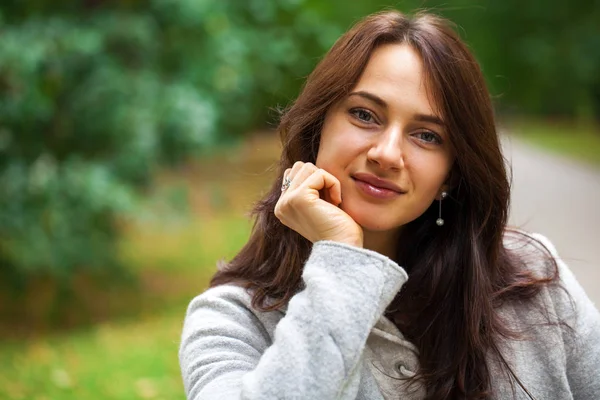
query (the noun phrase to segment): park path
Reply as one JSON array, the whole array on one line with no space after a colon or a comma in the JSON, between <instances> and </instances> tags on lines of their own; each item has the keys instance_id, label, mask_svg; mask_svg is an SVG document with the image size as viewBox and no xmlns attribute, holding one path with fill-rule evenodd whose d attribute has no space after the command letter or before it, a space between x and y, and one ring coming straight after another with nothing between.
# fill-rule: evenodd
<instances>
[{"instance_id":1,"label":"park path","mask_svg":"<svg viewBox=\"0 0 600 400\"><path fill-rule=\"evenodd\" d=\"M569 266L596 306L600 309L600 169L586 165L540 150L520 141L512 136L504 135L503 142L505 156L512 167L513 185L510 224L529 231L543 234L553 242L561 257Z\"/></svg>"}]
</instances>

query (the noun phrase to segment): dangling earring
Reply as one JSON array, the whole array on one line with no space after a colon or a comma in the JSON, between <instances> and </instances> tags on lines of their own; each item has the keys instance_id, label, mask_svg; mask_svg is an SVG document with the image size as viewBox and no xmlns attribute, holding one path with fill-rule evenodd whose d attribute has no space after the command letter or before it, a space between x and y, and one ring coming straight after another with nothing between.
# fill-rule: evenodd
<instances>
[{"instance_id":1,"label":"dangling earring","mask_svg":"<svg viewBox=\"0 0 600 400\"><path fill-rule=\"evenodd\" d=\"M438 226L442 226L444 225L444 221L442 218L441 210L442 204L442 200L448 196L448 193L444 191L441 194L441 198L439 201L439 216L437 220L436 219L436 223Z\"/></svg>"}]
</instances>

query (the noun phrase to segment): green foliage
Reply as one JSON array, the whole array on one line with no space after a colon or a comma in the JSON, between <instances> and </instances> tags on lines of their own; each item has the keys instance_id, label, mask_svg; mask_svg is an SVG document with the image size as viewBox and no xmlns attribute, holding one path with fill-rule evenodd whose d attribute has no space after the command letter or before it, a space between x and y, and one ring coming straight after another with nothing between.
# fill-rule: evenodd
<instances>
[{"instance_id":1,"label":"green foliage","mask_svg":"<svg viewBox=\"0 0 600 400\"><path fill-rule=\"evenodd\" d=\"M489 82L503 109L591 118L600 116L600 34L597 22L600 18L600 7L590 0L545 3L475 2L467 0L387 3L305 0L125 0L33 1L5 0L0 7L0 259L4 273L47 273L68 276L79 268L103 268L116 264L113 255L119 222L136 211L154 170L178 163L275 119L271 107L288 104L296 95L302 81L333 41L360 17L389 5L407 10L425 6L456 21L483 64Z\"/></svg>"},{"instance_id":2,"label":"green foliage","mask_svg":"<svg viewBox=\"0 0 600 400\"><path fill-rule=\"evenodd\" d=\"M268 107L288 103L294 97L306 74L344 29L338 19L325 19L319 2L288 0L211 1L203 0L103 1L55 2L40 0L28 4L7 0L0 8L0 231L0 260L4 275L49 274L68 277L78 270L116 267L114 255L119 223L135 212L154 171L163 166L175 164L273 119ZM346 14L346 24L360 15Z\"/></svg>"},{"instance_id":3,"label":"green foliage","mask_svg":"<svg viewBox=\"0 0 600 400\"><path fill-rule=\"evenodd\" d=\"M114 265L112 246L116 228L117 217L132 212L136 203L136 190L146 184L152 170L167 160L178 160L191 150L208 142L216 121L214 106L202 92L183 82L165 82L154 61L158 55L155 26L148 17L106 14L80 22L66 18L30 19L16 26L4 26L0 43L0 86L2 101L0 112L0 254L4 267L14 271L68 274L78 268L96 268Z\"/></svg>"},{"instance_id":4,"label":"green foliage","mask_svg":"<svg viewBox=\"0 0 600 400\"><path fill-rule=\"evenodd\" d=\"M520 1L516 0L488 1L457 0L453 2L455 7L442 12L461 26L467 41L473 48L484 68L489 84L501 110L520 114L557 115L585 120L600 119L600 23L600 2L592 0L560 1Z\"/></svg>"}]
</instances>

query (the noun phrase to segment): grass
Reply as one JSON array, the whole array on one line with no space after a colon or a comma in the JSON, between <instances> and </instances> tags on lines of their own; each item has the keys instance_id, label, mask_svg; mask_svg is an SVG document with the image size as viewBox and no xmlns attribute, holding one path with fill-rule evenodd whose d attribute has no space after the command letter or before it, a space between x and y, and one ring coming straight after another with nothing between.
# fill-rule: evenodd
<instances>
[{"instance_id":1,"label":"grass","mask_svg":"<svg viewBox=\"0 0 600 400\"><path fill-rule=\"evenodd\" d=\"M123 255L133 270L139 270L155 279L145 285L148 296L154 296L151 306L144 307L132 318L118 317L95 325L23 340L9 339L0 344L0 363L2 370L0 377L0 399L36 399L40 400L71 399L184 399L177 357L180 330L186 307L191 298L206 288L208 280L214 271L217 260L233 256L246 240L250 226L244 217L222 215L205 221L197 217L184 227L168 230L141 229L131 233L123 246ZM162 301L166 306L157 306Z\"/></svg>"},{"instance_id":2,"label":"grass","mask_svg":"<svg viewBox=\"0 0 600 400\"><path fill-rule=\"evenodd\" d=\"M243 146L220 153L206 160L196 162L177 172L166 172L157 177L157 187L186 186L191 210L187 216L174 219L159 216L124 227L120 253L129 271L139 277L142 293L134 294L108 286L97 287L84 280L81 299L69 304L69 308L81 307L79 301L86 302L91 298L96 304L85 304L90 314L109 309L109 315L98 318L98 322L69 329L28 331L27 338L4 337L0 342L0 399L57 400L84 399L89 400L184 399L177 354L184 313L191 298L205 289L219 259L231 259L247 239L251 225L246 215L250 205L266 189L273 176L269 167L277 157L278 147L273 138L256 136ZM33 290L31 295L38 308L52 298L52 290ZM135 314L121 312L126 304L106 308L106 303L128 303L133 299L138 303ZM26 318L21 311L20 318Z\"/></svg>"},{"instance_id":3,"label":"grass","mask_svg":"<svg viewBox=\"0 0 600 400\"><path fill-rule=\"evenodd\" d=\"M600 126L591 124L547 120L521 119L506 122L506 127L510 133L524 140L537 146L548 150L588 164L600 167Z\"/></svg>"},{"instance_id":4,"label":"grass","mask_svg":"<svg viewBox=\"0 0 600 400\"><path fill-rule=\"evenodd\" d=\"M177 360L178 337L184 309L176 308L150 317L128 322L107 323L82 331L70 333L66 335L45 337L26 342L3 343L0 358L3 368L0 378L0 399L184 399Z\"/></svg>"}]
</instances>

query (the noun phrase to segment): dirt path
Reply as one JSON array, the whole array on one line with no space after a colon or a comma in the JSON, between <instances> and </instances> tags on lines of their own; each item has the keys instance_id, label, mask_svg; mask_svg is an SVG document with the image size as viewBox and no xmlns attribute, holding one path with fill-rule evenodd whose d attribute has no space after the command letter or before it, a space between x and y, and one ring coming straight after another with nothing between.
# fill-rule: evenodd
<instances>
[{"instance_id":1,"label":"dirt path","mask_svg":"<svg viewBox=\"0 0 600 400\"><path fill-rule=\"evenodd\" d=\"M513 166L513 191L510 223L526 230L543 234L553 242L562 258L571 268L591 299L600 309L600 170L555 155L551 155L517 140L513 137L503 138L506 157Z\"/></svg>"}]
</instances>

